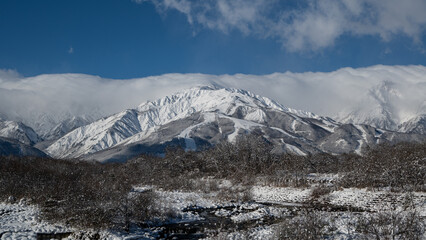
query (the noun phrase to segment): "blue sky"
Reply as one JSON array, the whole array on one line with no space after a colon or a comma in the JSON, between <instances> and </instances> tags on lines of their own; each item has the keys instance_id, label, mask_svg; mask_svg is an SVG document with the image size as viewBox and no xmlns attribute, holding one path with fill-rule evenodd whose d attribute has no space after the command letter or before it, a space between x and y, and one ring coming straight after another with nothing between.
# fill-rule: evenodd
<instances>
[{"instance_id":1,"label":"blue sky","mask_svg":"<svg viewBox=\"0 0 426 240\"><path fill-rule=\"evenodd\" d=\"M426 0L391 0L387 1L367 0L352 1L346 0L308 0L304 1L286 0L209 0L201 1L179 0L40 0L1 0L0 5L0 69L14 69L25 77L47 73L85 73L110 78L134 78L168 73L247 74L266 74L277 72L331 71L344 67L364 67L378 64L395 65L426 64Z\"/></svg>"}]
</instances>

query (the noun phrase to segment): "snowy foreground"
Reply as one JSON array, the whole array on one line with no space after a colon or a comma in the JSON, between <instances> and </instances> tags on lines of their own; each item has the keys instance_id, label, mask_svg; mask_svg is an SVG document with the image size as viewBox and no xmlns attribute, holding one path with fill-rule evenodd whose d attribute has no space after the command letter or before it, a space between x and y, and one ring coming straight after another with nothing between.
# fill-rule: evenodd
<instances>
[{"instance_id":1,"label":"snowy foreground","mask_svg":"<svg viewBox=\"0 0 426 240\"><path fill-rule=\"evenodd\" d=\"M403 214L409 203L410 211L417 213L424 225L426 214L426 192L416 192L411 194L401 193L393 193L385 190L375 191L364 189L339 189L312 199L313 188L301 188L256 186L251 188L251 196L252 200L245 203L237 203L219 199L216 193L164 191L160 189L149 189L155 192L162 207L174 214L163 226L148 226L144 228L133 227L128 233L108 231L100 232L77 229L45 222L39 216L39 209L35 206L29 205L23 200L13 203L0 203L0 239L48 239L52 238L61 239L88 239L92 237L96 239L152 239L169 237L173 234L178 237L189 236L193 239L205 238L210 239L276 239L281 220L292 218L302 209L316 209L323 220L330 224L333 234L330 239L354 239L361 238L360 234L355 232L354 221L358 218L379 212ZM205 230L203 234L193 233L184 235L188 233L177 234L187 229L201 229ZM146 191L146 187L136 187L134 191Z\"/></svg>"},{"instance_id":2,"label":"snowy foreground","mask_svg":"<svg viewBox=\"0 0 426 240\"><path fill-rule=\"evenodd\" d=\"M28 205L23 201L18 202L20 203L9 204L11 203L0 203L0 239L34 239L37 237L37 233L47 233L68 232L73 230L62 226L50 224L44 221L38 217L39 212L38 208L34 206Z\"/></svg>"}]
</instances>

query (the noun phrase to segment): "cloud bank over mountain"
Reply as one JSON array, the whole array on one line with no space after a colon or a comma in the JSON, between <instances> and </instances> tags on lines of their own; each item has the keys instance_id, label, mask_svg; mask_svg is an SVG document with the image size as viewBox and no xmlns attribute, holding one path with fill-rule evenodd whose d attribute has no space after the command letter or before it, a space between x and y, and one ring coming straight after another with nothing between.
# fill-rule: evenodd
<instances>
[{"instance_id":1,"label":"cloud bank over mountain","mask_svg":"<svg viewBox=\"0 0 426 240\"><path fill-rule=\"evenodd\" d=\"M321 0L285 1L284 6L281 1L273 0L213 0L199 1L177 0L133 0L134 2L142 4L146 2L152 2L160 14L165 15L170 11L176 11L185 15L189 24L193 26L195 30L205 28L226 33L237 30L245 35L253 35L263 38L272 38L282 42L283 46L290 51L316 51L333 45L338 38L344 35L356 36L378 36L384 41L388 41L397 36L409 37L416 43L420 44L422 35L426 29L426 2L422 0L389 0L385 1L371 0L361 0L357 1L345 0Z\"/></svg>"},{"instance_id":2,"label":"cloud bank over mountain","mask_svg":"<svg viewBox=\"0 0 426 240\"><path fill-rule=\"evenodd\" d=\"M368 121L371 116L378 117L389 117L397 125L414 117L426 112L426 66L388 66L378 65L373 67L355 69L351 68L345 68L326 73L320 72L293 73L289 72L258 76L239 74L234 75L168 74L143 78L121 80L115 79L106 79L96 76L80 74L58 74L42 75L31 77L22 77L16 71L4 70L0 71L0 118L21 121L36 129L48 129L67 118L84 115L93 118L103 117L123 110L127 108L133 108L145 101L152 100L168 95L180 90L202 85L215 85L249 90L257 94L271 98L288 107L313 112L320 115L333 117L339 120L358 122Z\"/></svg>"}]
</instances>

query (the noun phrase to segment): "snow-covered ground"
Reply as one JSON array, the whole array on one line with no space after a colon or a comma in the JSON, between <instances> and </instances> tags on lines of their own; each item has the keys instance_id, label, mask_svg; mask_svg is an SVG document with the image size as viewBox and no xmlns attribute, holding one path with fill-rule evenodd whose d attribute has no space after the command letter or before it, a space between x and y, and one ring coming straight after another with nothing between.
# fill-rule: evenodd
<instances>
[{"instance_id":1,"label":"snow-covered ground","mask_svg":"<svg viewBox=\"0 0 426 240\"><path fill-rule=\"evenodd\" d=\"M308 188L304 189L298 188L286 188L270 187L266 186L262 187L261 186L257 186L252 188L253 199L259 202L265 202L285 204L290 203L300 203L304 202L308 199L310 195L312 190Z\"/></svg>"},{"instance_id":2,"label":"snow-covered ground","mask_svg":"<svg viewBox=\"0 0 426 240\"><path fill-rule=\"evenodd\" d=\"M19 203L0 203L0 240L19 239L36 239L38 233L61 233L72 232L74 229L69 228L59 225L48 223L39 218L39 210L36 206L28 205L22 201Z\"/></svg>"},{"instance_id":3,"label":"snow-covered ground","mask_svg":"<svg viewBox=\"0 0 426 240\"><path fill-rule=\"evenodd\" d=\"M226 220L224 224L242 226L246 228L227 228L211 230L204 236L208 239L259 239L276 239L276 229L280 223L274 220L294 216L295 211L290 211L290 207L305 207L312 200L311 195L313 188L274 187L266 186L254 186L251 190L253 202L237 203L218 198L218 192L196 192L168 191L153 188L157 197L156 201L163 211L170 211L174 213L173 217L167 220L168 224L176 224L196 222L211 218ZM357 217L370 212L391 211L401 211L403 206L409 202L424 220L426 216L426 192L416 192L411 194L390 192L386 190L375 191L351 188L349 189L338 189L322 196L316 200L321 203L336 206L349 206L367 210L363 213L355 213L346 211L324 212L320 213L325 221L332 222L335 228L333 239L357 239L353 223ZM0 203L0 239L35 239L38 233L59 233L74 232L67 239L73 239L84 234L90 234L90 230L84 233L84 231L46 222L39 218L39 210L36 206L28 205L23 201L19 203ZM115 232L110 231L99 233L103 239L157 239L164 230L166 225L143 229L134 228L131 233ZM134 191L145 191L147 187L135 187Z\"/></svg>"},{"instance_id":4,"label":"snow-covered ground","mask_svg":"<svg viewBox=\"0 0 426 240\"><path fill-rule=\"evenodd\" d=\"M376 211L399 210L399 208L412 204L421 217L426 217L426 192L414 192L410 194L406 193L396 193L388 191L370 191L366 189L360 189L350 188L348 189L344 189L330 193L325 200L331 204L347 206L357 207L365 209L371 211Z\"/></svg>"}]
</instances>

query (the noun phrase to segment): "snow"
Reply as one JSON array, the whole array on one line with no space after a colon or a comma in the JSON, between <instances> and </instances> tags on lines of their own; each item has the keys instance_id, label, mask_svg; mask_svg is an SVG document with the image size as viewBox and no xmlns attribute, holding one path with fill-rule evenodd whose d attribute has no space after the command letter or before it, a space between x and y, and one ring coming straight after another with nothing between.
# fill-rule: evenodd
<instances>
[{"instance_id":1,"label":"snow","mask_svg":"<svg viewBox=\"0 0 426 240\"><path fill-rule=\"evenodd\" d=\"M61 158L70 158L92 153L121 144L128 144L148 138L155 131L156 127L181 119L188 117L197 112L202 112L205 119L202 124L214 121L217 116L228 118L234 122L235 132L228 137L229 141L234 141L240 129L249 131L251 127L262 126L260 123L264 122L265 113L263 109L270 109L292 113L296 117L314 117L320 119L320 117L314 114L284 107L272 100L241 89L221 88L209 86L191 88L154 101L149 101L142 104L135 109L130 109L100 120L94 122L88 125L78 128L59 139L47 148L47 151L51 156ZM185 139L190 149L195 148L194 143L188 136L191 130L198 126L192 126L184 131L178 136ZM237 109L244 112L246 120L231 117Z\"/></svg>"},{"instance_id":2,"label":"snow","mask_svg":"<svg viewBox=\"0 0 426 240\"><path fill-rule=\"evenodd\" d=\"M133 143L140 141L141 141L147 138L158 129L158 126L155 126L145 131L140 132L124 140L119 143L121 145L125 145Z\"/></svg>"},{"instance_id":3,"label":"snow","mask_svg":"<svg viewBox=\"0 0 426 240\"><path fill-rule=\"evenodd\" d=\"M298 131L296 129L296 127L298 123L296 120L293 120L291 127L294 132Z\"/></svg>"},{"instance_id":4,"label":"snow","mask_svg":"<svg viewBox=\"0 0 426 240\"><path fill-rule=\"evenodd\" d=\"M51 144L46 150L51 157L62 158L76 158L120 145L123 149L128 144L146 140L146 144L162 143L161 139L155 140L159 137L154 134L157 130L167 124L170 129L175 130L174 126L181 127L178 122L175 126L174 121L188 119L196 113L204 117L204 121L177 131L168 137L184 139L187 150L196 150L197 146L191 136L193 129L215 121L219 118L227 118L234 123L234 130L230 135L226 136L228 141L234 142L240 133L249 133L254 128L267 128L266 117L272 111L286 113L285 116L289 116L294 119L290 124L291 128L286 131L276 128L272 128L293 138L292 134L312 135L318 126L331 133L341 124L331 119L318 116L312 113L287 108L272 100L241 89L223 88L215 86L200 86L181 91L166 97L140 104L137 108L124 111L96 121L88 125L77 128ZM355 125L362 135L362 139L356 139L359 145L353 146L343 139L337 141L336 146L348 147L360 154L367 141L367 133L362 125ZM299 155L305 155L305 150L293 145L283 145L288 150ZM387 140L391 140L396 136L390 135ZM304 138L299 138L298 141L304 141ZM309 121L305 118L316 119ZM383 116L387 115L380 110ZM309 145L316 144L305 142ZM384 97L379 94L378 98Z\"/></svg>"},{"instance_id":5,"label":"snow","mask_svg":"<svg viewBox=\"0 0 426 240\"><path fill-rule=\"evenodd\" d=\"M360 155L362 152L362 148L364 144L368 143L367 134L363 126L362 125L354 124L354 125L362 134L362 139L358 140L359 145L357 149L356 148L355 152Z\"/></svg>"},{"instance_id":6,"label":"snow","mask_svg":"<svg viewBox=\"0 0 426 240\"><path fill-rule=\"evenodd\" d=\"M158 196L159 200L165 207L167 206L173 209L174 211L179 212L185 208L189 206L196 206L200 207L209 208L218 206L222 202L218 200L215 200L215 194L206 194L198 192L174 191L168 191L161 189L155 189L155 192ZM147 186L138 186L133 188L136 191L147 190Z\"/></svg>"},{"instance_id":7,"label":"snow","mask_svg":"<svg viewBox=\"0 0 426 240\"><path fill-rule=\"evenodd\" d=\"M253 198L256 202L238 203L231 203L217 198L217 193L174 191L169 191L157 189L153 186L135 186L131 192L155 191L157 197L156 201L162 211L172 211L176 215L167 221L171 223L186 223L203 220L204 216L194 212L183 210L192 206L199 208L214 209L214 215L227 218L237 224L252 221L259 224L266 218L271 217L280 218L292 216L292 211L287 207L304 207L310 199L313 188L276 187L255 185L251 190ZM422 217L426 217L426 193L421 192L407 193L390 192L386 189L373 191L367 189L347 188L333 191L320 198L322 202L338 206L350 206L376 212L385 211L398 211L404 204L405 199L411 198L417 212ZM35 239L38 233L57 233L74 232L68 239L70 239L82 232L87 236L92 230L88 229L84 230L71 228L45 222L39 218L39 208L29 205L23 200L18 203L0 203L0 239ZM276 239L276 224L263 225L257 224L255 226L244 230L220 231L218 236L207 237L206 239ZM322 218L336 227L334 234L331 239L354 239L354 230L351 224L355 221L357 217L354 212L320 212ZM134 229L129 233L110 231L100 231L101 239L155 239L156 232L161 229L151 228L147 229ZM315 179L325 179L332 180L338 176L330 174L314 174L308 177ZM230 185L229 181L222 180L219 188L225 188ZM232 206L232 208L221 208L226 206ZM369 211L361 214L369 214ZM263 203L272 203L268 205Z\"/></svg>"},{"instance_id":8,"label":"snow","mask_svg":"<svg viewBox=\"0 0 426 240\"><path fill-rule=\"evenodd\" d=\"M40 141L41 141L41 139L34 131L34 130L20 122L8 121L4 121L0 120L0 137L10 138L21 142L30 145L34 144Z\"/></svg>"},{"instance_id":9,"label":"snow","mask_svg":"<svg viewBox=\"0 0 426 240\"><path fill-rule=\"evenodd\" d=\"M39 219L39 209L34 206L26 205L24 202L11 204L12 203L0 203L0 239L4 240L9 239L35 239L38 232L39 233L56 233L69 232L74 229L69 228L59 225L55 225L51 224Z\"/></svg>"},{"instance_id":10,"label":"snow","mask_svg":"<svg viewBox=\"0 0 426 240\"><path fill-rule=\"evenodd\" d=\"M293 145L289 144L285 144L285 147L289 152L294 153L301 156L306 156L307 154L305 153L297 147Z\"/></svg>"},{"instance_id":11,"label":"snow","mask_svg":"<svg viewBox=\"0 0 426 240\"><path fill-rule=\"evenodd\" d=\"M206 240L227 239L232 240L243 240L247 239L260 240L271 240L275 239L275 232L272 226L261 226L259 227L255 227L251 229L248 231L237 231L229 233L230 232L225 232L219 233L219 235L218 236L210 237L206 238Z\"/></svg>"},{"instance_id":12,"label":"snow","mask_svg":"<svg viewBox=\"0 0 426 240\"><path fill-rule=\"evenodd\" d=\"M393 208L397 206L401 207L407 198L411 198L416 209L420 216L426 217L426 193L422 192L413 192L411 197L409 193L391 192L387 190L377 190L373 191L363 188L364 189L352 188L346 188L334 191L333 191L324 198L327 203L339 206L347 206L356 207L367 210L372 211L394 210ZM303 203L310 199L312 188L273 187L267 186L256 186L252 188L253 199L260 202L274 203L284 205L290 205L294 206L298 204ZM329 181L338 177L334 175L325 176L312 176L317 180L324 178Z\"/></svg>"},{"instance_id":13,"label":"snow","mask_svg":"<svg viewBox=\"0 0 426 240\"><path fill-rule=\"evenodd\" d=\"M178 137L183 138L189 138L190 134L190 133L193 129L198 127L215 121L216 117L217 116L213 113L208 113L210 112L203 114L204 121L201 123L194 125L191 126L182 131L178 136Z\"/></svg>"},{"instance_id":14,"label":"snow","mask_svg":"<svg viewBox=\"0 0 426 240\"><path fill-rule=\"evenodd\" d=\"M344 139L340 139L336 141L336 145L344 147L344 146L348 145L347 141Z\"/></svg>"},{"instance_id":15,"label":"snow","mask_svg":"<svg viewBox=\"0 0 426 240\"><path fill-rule=\"evenodd\" d=\"M338 125L334 120L325 120L324 117L320 123L318 123L319 126L328 131L332 133L334 133L336 127L337 129Z\"/></svg>"},{"instance_id":16,"label":"snow","mask_svg":"<svg viewBox=\"0 0 426 240\"><path fill-rule=\"evenodd\" d=\"M129 137L141 132L141 126L138 120L137 112L134 110L127 110L112 116L99 120L93 123L76 129L56 141L45 150L52 156L61 158L72 157L76 157L84 154L91 153L102 150L117 144Z\"/></svg>"},{"instance_id":17,"label":"snow","mask_svg":"<svg viewBox=\"0 0 426 240\"><path fill-rule=\"evenodd\" d=\"M216 120L216 115L217 114L208 112L203 114L204 121L198 124L193 125L183 130L178 136L180 138L184 138L185 140L186 151L191 150L193 150L192 151L197 149L195 141L190 137L190 134L192 130L203 125L213 122Z\"/></svg>"},{"instance_id":18,"label":"snow","mask_svg":"<svg viewBox=\"0 0 426 240\"><path fill-rule=\"evenodd\" d=\"M238 106L243 106L258 107L260 106L284 111L288 111L288 109L271 100L240 89L230 89L210 87L199 87L179 92L170 97L166 97L158 100L141 104L138 108L139 111L157 110L162 109L166 113L175 113L171 116L182 114L187 115L188 111L191 113L203 110L206 111L213 111L218 110L224 113L228 113L234 110L233 105Z\"/></svg>"},{"instance_id":19,"label":"snow","mask_svg":"<svg viewBox=\"0 0 426 240\"><path fill-rule=\"evenodd\" d=\"M347 188L341 190L330 193L328 199L331 204L341 205L348 206L352 206L374 211L387 210L393 210L392 208L397 205L402 206L404 199L409 196L405 193L395 193L384 190L374 191L370 191L366 189ZM413 201L417 211L421 216L426 217L426 193L422 192L413 192Z\"/></svg>"},{"instance_id":20,"label":"snow","mask_svg":"<svg viewBox=\"0 0 426 240\"><path fill-rule=\"evenodd\" d=\"M311 189L305 188L306 189L300 188L281 188L265 186L256 186L252 188L253 199L259 202L278 203L282 204L289 203L293 203L295 204L305 202L309 197L311 193Z\"/></svg>"},{"instance_id":21,"label":"snow","mask_svg":"<svg viewBox=\"0 0 426 240\"><path fill-rule=\"evenodd\" d=\"M241 213L233 216L231 216L231 220L238 223L241 222L245 222L249 220L255 220L262 219L263 217L272 215L268 208L261 208L254 211L249 212L245 213Z\"/></svg>"},{"instance_id":22,"label":"snow","mask_svg":"<svg viewBox=\"0 0 426 240\"><path fill-rule=\"evenodd\" d=\"M272 127L270 128L278 131L286 135L287 136L291 137L292 138L298 138L292 135L286 131L280 128L274 127Z\"/></svg>"},{"instance_id":23,"label":"snow","mask_svg":"<svg viewBox=\"0 0 426 240\"><path fill-rule=\"evenodd\" d=\"M249 130L253 127L262 127L263 125L254 122L248 121L226 116L222 116L229 119L234 123L234 131L232 134L228 135L228 140L231 142L235 142L237 137L240 130L251 131Z\"/></svg>"},{"instance_id":24,"label":"snow","mask_svg":"<svg viewBox=\"0 0 426 240\"><path fill-rule=\"evenodd\" d=\"M403 124L401 124L398 130L398 131L403 132L413 132L413 131L420 134L426 134L426 114L419 114L419 115L411 119L406 120ZM426 100L423 105L425 105L426 107ZM416 130L417 128L417 132Z\"/></svg>"},{"instance_id":25,"label":"snow","mask_svg":"<svg viewBox=\"0 0 426 240\"><path fill-rule=\"evenodd\" d=\"M255 122L260 123L264 123L265 121L266 114L265 113L262 109L255 109L254 111L250 112L246 115L244 119L246 120Z\"/></svg>"}]
</instances>

